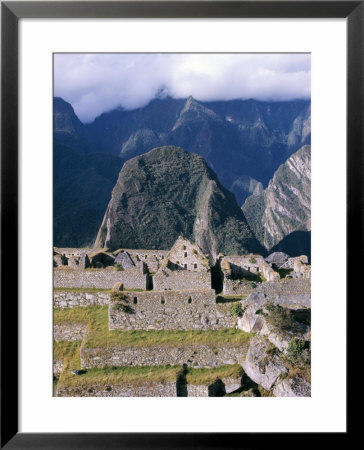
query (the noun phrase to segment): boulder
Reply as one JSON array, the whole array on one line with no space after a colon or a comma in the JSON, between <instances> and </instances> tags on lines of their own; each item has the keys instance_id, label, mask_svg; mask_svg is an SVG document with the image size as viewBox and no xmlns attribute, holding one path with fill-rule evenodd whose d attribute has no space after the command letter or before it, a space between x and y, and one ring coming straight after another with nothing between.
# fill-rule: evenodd
<instances>
[{"instance_id":1,"label":"boulder","mask_svg":"<svg viewBox=\"0 0 364 450\"><path fill-rule=\"evenodd\" d=\"M277 384L273 391L274 396L279 397L311 397L311 385L308 381L301 377L297 376L294 376L289 378L284 379L281 383Z\"/></svg>"},{"instance_id":2,"label":"boulder","mask_svg":"<svg viewBox=\"0 0 364 450\"><path fill-rule=\"evenodd\" d=\"M257 307L253 305L249 305L245 310L243 316L239 319L237 324L238 328L246 332L251 333L255 333L260 331L263 327L265 323L264 315L256 314Z\"/></svg>"},{"instance_id":3,"label":"boulder","mask_svg":"<svg viewBox=\"0 0 364 450\"><path fill-rule=\"evenodd\" d=\"M270 391L281 375L288 372L282 361L274 350L272 352L272 344L266 339L262 337L254 337L251 342L246 358L243 364L243 367L248 376L255 382Z\"/></svg>"},{"instance_id":4,"label":"boulder","mask_svg":"<svg viewBox=\"0 0 364 450\"><path fill-rule=\"evenodd\" d=\"M269 341L278 348L281 352L285 352L292 338L296 336L291 333L285 333L280 331L278 332L272 331L267 336Z\"/></svg>"}]
</instances>

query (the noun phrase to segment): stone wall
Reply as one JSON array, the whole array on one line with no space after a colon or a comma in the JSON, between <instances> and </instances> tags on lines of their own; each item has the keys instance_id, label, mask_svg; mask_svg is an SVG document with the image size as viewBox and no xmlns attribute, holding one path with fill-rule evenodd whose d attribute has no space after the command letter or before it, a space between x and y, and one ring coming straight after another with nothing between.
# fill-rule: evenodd
<instances>
[{"instance_id":1,"label":"stone wall","mask_svg":"<svg viewBox=\"0 0 364 450\"><path fill-rule=\"evenodd\" d=\"M166 290L211 289L211 272L204 272L184 270L171 270L166 267L159 270L157 274L153 278L153 288L156 290Z\"/></svg>"},{"instance_id":2,"label":"stone wall","mask_svg":"<svg viewBox=\"0 0 364 450\"><path fill-rule=\"evenodd\" d=\"M129 347L87 348L81 348L80 352L81 358L81 367L85 369L91 368L111 366L145 366L174 365L181 365L185 364L192 367L209 368L227 364L242 364L245 359L250 342L239 344L197 344L177 347L171 346Z\"/></svg>"},{"instance_id":3,"label":"stone wall","mask_svg":"<svg viewBox=\"0 0 364 450\"><path fill-rule=\"evenodd\" d=\"M87 325L82 323L63 323L61 324L54 324L53 329L53 337L54 341L75 341L82 340L87 333L88 329Z\"/></svg>"},{"instance_id":4,"label":"stone wall","mask_svg":"<svg viewBox=\"0 0 364 450\"><path fill-rule=\"evenodd\" d=\"M89 388L81 386L56 389L56 397L212 397L221 396L227 393L232 392L240 387L241 383L236 381L232 384L227 384L222 380L218 379L211 383L201 385L197 385L186 383L182 383L178 381L162 382L150 381L143 383L128 383L112 385L96 385Z\"/></svg>"},{"instance_id":5,"label":"stone wall","mask_svg":"<svg viewBox=\"0 0 364 450\"><path fill-rule=\"evenodd\" d=\"M153 273L157 272L160 266L167 257L169 252L168 250L154 250L132 249L125 249L124 251L128 253L135 265L139 261L144 262L147 266L149 273Z\"/></svg>"},{"instance_id":6,"label":"stone wall","mask_svg":"<svg viewBox=\"0 0 364 450\"><path fill-rule=\"evenodd\" d=\"M81 386L57 389L56 394L57 397L177 397L176 381L173 382L148 382L144 384L137 383L139 384L128 383L117 385L106 385L104 386L96 385L91 388L86 388Z\"/></svg>"},{"instance_id":7,"label":"stone wall","mask_svg":"<svg viewBox=\"0 0 364 450\"><path fill-rule=\"evenodd\" d=\"M246 255L226 256L221 260L221 266L225 278L230 278L235 279L251 275L261 275L268 281L277 281L280 277L278 273L274 271L270 265L266 262L262 256L253 254Z\"/></svg>"},{"instance_id":8,"label":"stone wall","mask_svg":"<svg viewBox=\"0 0 364 450\"><path fill-rule=\"evenodd\" d=\"M102 269L95 269L83 270L68 268L54 268L54 287L81 288L87 288L110 289L118 282L122 283L125 289L147 289L147 279L148 275L143 273L138 268L121 271Z\"/></svg>"},{"instance_id":9,"label":"stone wall","mask_svg":"<svg viewBox=\"0 0 364 450\"><path fill-rule=\"evenodd\" d=\"M221 380L217 380L214 382L206 385L202 385L186 384L186 389L187 397L218 397L222 396L226 393L224 384Z\"/></svg>"},{"instance_id":10,"label":"stone wall","mask_svg":"<svg viewBox=\"0 0 364 450\"><path fill-rule=\"evenodd\" d=\"M54 247L54 251L59 254L64 255L68 258L71 257L78 257L85 253L89 255L89 254L94 253L98 251L102 251L106 249L95 249L90 247L80 248L64 248Z\"/></svg>"},{"instance_id":11,"label":"stone wall","mask_svg":"<svg viewBox=\"0 0 364 450\"><path fill-rule=\"evenodd\" d=\"M110 298L110 294L101 292L92 293L78 292L58 291L59 290L53 292L53 306L56 308L68 308L83 306L101 306L109 304Z\"/></svg>"},{"instance_id":12,"label":"stone wall","mask_svg":"<svg viewBox=\"0 0 364 450\"><path fill-rule=\"evenodd\" d=\"M258 282L254 282L239 280L235 280L227 278L224 277L223 284L223 294L226 295L250 295L259 284L262 284Z\"/></svg>"},{"instance_id":13,"label":"stone wall","mask_svg":"<svg viewBox=\"0 0 364 450\"><path fill-rule=\"evenodd\" d=\"M247 303L260 303L262 304L268 301L287 306L292 305L298 305L310 308L311 306L311 279L283 279L278 282L271 282L263 283L246 299Z\"/></svg>"},{"instance_id":14,"label":"stone wall","mask_svg":"<svg viewBox=\"0 0 364 450\"><path fill-rule=\"evenodd\" d=\"M216 301L215 291L211 289L206 290L164 291L132 292L122 292L122 295L126 297L118 303L111 303L109 309L109 329L130 330L170 330L174 329L187 330L203 330L225 328L230 328L236 326L237 321L236 317L231 316L221 308L217 308Z\"/></svg>"}]
</instances>

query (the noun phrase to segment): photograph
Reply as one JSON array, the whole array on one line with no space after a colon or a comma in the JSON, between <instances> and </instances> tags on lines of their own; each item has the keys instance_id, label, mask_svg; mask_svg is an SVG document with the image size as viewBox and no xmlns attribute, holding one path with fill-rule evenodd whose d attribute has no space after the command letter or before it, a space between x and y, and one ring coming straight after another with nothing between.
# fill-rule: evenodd
<instances>
[{"instance_id":1,"label":"photograph","mask_svg":"<svg viewBox=\"0 0 364 450\"><path fill-rule=\"evenodd\" d=\"M53 53L53 397L311 397L311 53Z\"/></svg>"}]
</instances>

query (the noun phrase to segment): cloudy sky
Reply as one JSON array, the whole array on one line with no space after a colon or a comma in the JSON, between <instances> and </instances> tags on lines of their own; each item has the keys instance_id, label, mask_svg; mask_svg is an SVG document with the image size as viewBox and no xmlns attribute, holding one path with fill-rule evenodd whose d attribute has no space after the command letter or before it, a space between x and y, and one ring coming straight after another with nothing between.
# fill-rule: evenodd
<instances>
[{"instance_id":1,"label":"cloudy sky","mask_svg":"<svg viewBox=\"0 0 364 450\"><path fill-rule=\"evenodd\" d=\"M54 54L54 95L60 97L72 104L78 117L86 124L102 113L116 108L133 109L146 105L149 101L157 96L171 96L175 98L184 98L191 95L200 101L242 99L254 98L258 100L281 101L310 97L310 75L311 67L309 54Z\"/></svg>"}]
</instances>

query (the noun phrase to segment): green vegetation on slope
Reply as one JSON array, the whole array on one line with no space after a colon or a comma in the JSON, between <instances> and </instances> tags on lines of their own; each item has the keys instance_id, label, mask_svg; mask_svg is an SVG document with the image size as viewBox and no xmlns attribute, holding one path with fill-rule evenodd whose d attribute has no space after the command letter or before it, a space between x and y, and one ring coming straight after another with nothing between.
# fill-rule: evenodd
<instances>
[{"instance_id":1,"label":"green vegetation on slope","mask_svg":"<svg viewBox=\"0 0 364 450\"><path fill-rule=\"evenodd\" d=\"M166 146L151 150L147 153L127 161L120 172L118 180L113 190L109 205L95 243L96 248L106 246L114 250L122 246L128 248L170 249L180 234L200 245L204 252L244 253L248 251L261 253L265 251L255 238L247 224L245 218L232 193L226 190L219 182L215 174L200 156L186 152L181 148L173 146Z\"/></svg>"}]
</instances>

